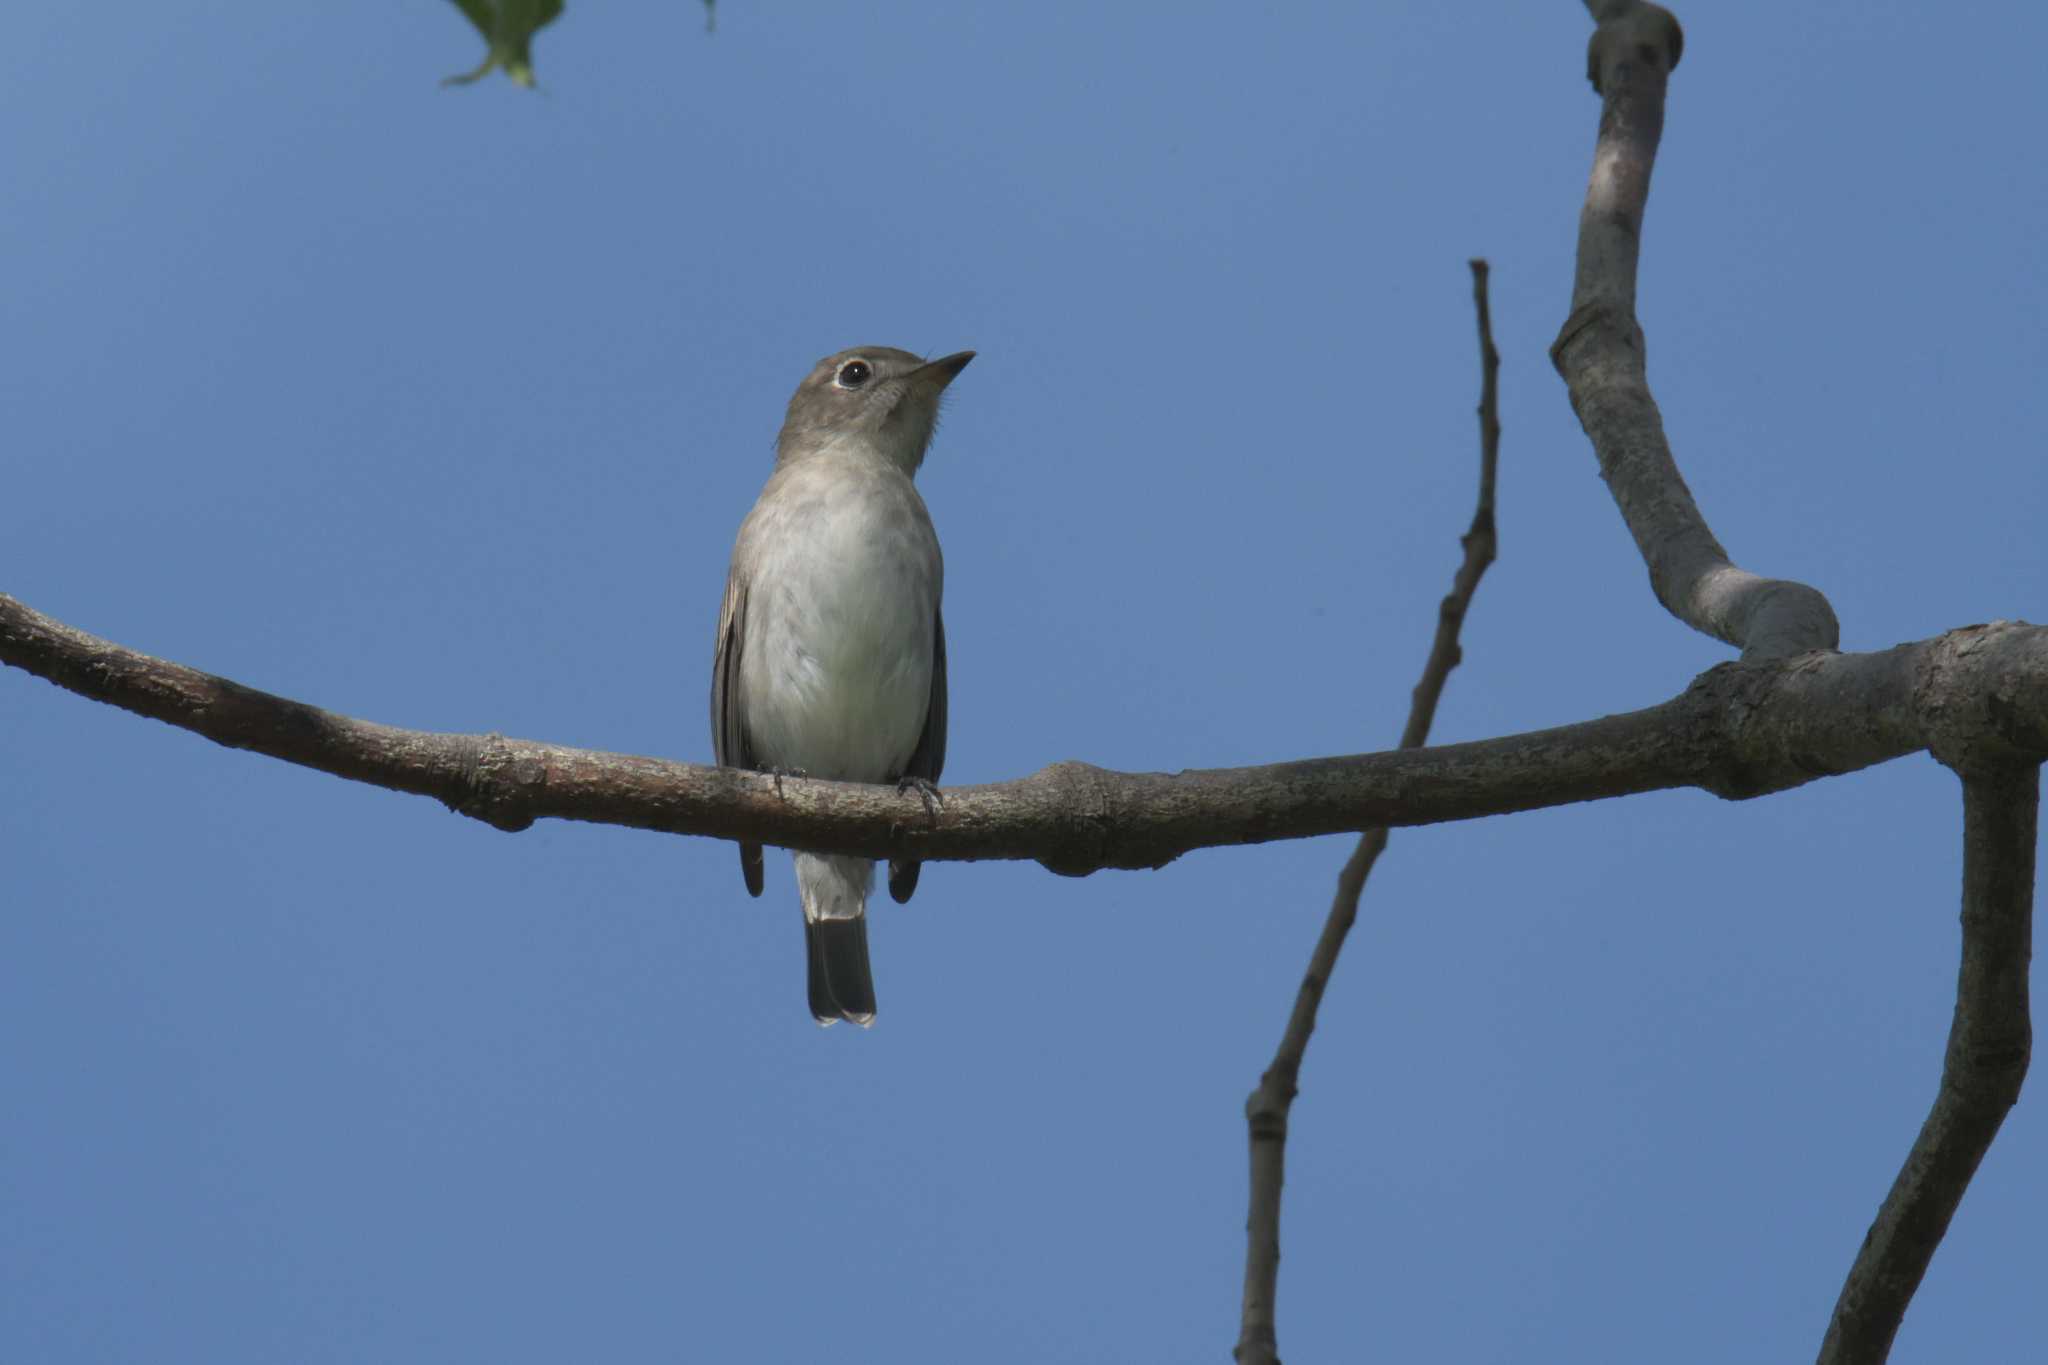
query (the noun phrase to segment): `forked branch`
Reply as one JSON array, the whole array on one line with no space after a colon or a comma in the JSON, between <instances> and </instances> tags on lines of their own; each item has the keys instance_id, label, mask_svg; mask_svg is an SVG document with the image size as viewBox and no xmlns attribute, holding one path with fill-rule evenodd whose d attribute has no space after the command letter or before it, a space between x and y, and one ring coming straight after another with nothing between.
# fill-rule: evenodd
<instances>
[{"instance_id":1,"label":"forked branch","mask_svg":"<svg viewBox=\"0 0 2048 1365\"><path fill-rule=\"evenodd\" d=\"M1747 660L1784 658L1837 648L1840 633L1832 610L1821 593L1800 583L1759 578L1734 566L1708 527L1678 471L1647 383L1644 336L1634 313L1638 251L1670 73L1682 52L1682 33L1670 13L1644 0L1586 0L1598 26L1589 48L1589 76L1604 100L1594 163L1581 220L1572 312L1551 352L1662 603L1682 621L1741 648ZM1960 735L1934 740L1933 753L1964 776L1965 818L1962 967L1948 1051L1936 1100L1848 1275L1819 1356L1824 1365L1873 1365L1884 1360L1909 1302L1974 1172L2018 1093L2031 1048L2027 992L2040 755Z\"/></svg>"}]
</instances>

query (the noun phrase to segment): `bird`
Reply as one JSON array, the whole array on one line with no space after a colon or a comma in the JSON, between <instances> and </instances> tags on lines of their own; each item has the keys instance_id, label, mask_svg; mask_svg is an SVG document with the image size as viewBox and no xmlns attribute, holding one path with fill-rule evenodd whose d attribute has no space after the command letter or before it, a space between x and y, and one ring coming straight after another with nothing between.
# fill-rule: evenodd
<instances>
[{"instance_id":1,"label":"bird","mask_svg":"<svg viewBox=\"0 0 2048 1365\"><path fill-rule=\"evenodd\" d=\"M947 741L947 662L942 612L943 558L930 515L913 481L934 435L943 394L976 353L964 350L931 361L901 349L868 345L821 358L796 388L778 436L773 471L737 534L719 617L710 700L715 759L722 766L809 778L899 785L935 802ZM821 1026L846 1020L866 1028L876 1014L865 911L874 873L871 859L796 850L792 855L805 928L809 1008ZM920 863L892 859L887 882L894 900L907 903L918 884ZM748 894L761 896L764 880L762 845L742 842L739 853Z\"/></svg>"}]
</instances>

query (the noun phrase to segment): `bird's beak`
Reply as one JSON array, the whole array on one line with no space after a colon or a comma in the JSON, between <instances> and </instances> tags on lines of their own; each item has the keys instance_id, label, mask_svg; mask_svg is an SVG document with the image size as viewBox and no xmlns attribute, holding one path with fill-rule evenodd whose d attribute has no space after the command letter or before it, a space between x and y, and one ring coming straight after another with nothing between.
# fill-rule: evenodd
<instances>
[{"instance_id":1,"label":"bird's beak","mask_svg":"<svg viewBox=\"0 0 2048 1365\"><path fill-rule=\"evenodd\" d=\"M928 362L911 373L910 377L931 385L934 391L943 391L977 354L973 351L967 350Z\"/></svg>"}]
</instances>

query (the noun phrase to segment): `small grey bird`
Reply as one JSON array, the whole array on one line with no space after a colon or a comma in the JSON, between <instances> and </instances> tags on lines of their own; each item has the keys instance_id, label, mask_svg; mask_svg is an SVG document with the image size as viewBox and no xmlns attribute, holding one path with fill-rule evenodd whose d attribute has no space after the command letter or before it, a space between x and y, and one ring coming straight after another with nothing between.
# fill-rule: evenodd
<instances>
[{"instance_id":1,"label":"small grey bird","mask_svg":"<svg viewBox=\"0 0 2048 1365\"><path fill-rule=\"evenodd\" d=\"M720 765L823 779L918 786L929 794L942 772L947 728L946 653L941 611L943 563L930 516L912 481L933 435L944 390L975 355L967 350L931 362L894 348L861 347L825 357L797 387L778 437L775 469L738 533L720 615L710 700L714 747ZM874 863L864 858L796 852L793 857L806 928L809 1008L822 1025L846 1019L866 1027L876 1012L864 914ZM908 901L917 884L920 863L891 861L888 887L897 902ZM750 895L763 892L762 847L741 844L741 865Z\"/></svg>"}]
</instances>

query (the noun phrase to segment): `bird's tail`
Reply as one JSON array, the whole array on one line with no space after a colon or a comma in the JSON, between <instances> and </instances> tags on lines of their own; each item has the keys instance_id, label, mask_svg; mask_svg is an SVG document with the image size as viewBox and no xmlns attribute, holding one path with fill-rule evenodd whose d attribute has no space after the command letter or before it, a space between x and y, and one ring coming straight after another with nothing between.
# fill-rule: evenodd
<instances>
[{"instance_id":1,"label":"bird's tail","mask_svg":"<svg viewBox=\"0 0 2048 1365\"><path fill-rule=\"evenodd\" d=\"M871 860L835 855L796 853L795 867L805 920L809 1004L814 1017L824 1026L845 1019L865 1027L872 1023L875 1012L875 997L868 955L865 904L872 884L873 864Z\"/></svg>"}]
</instances>

